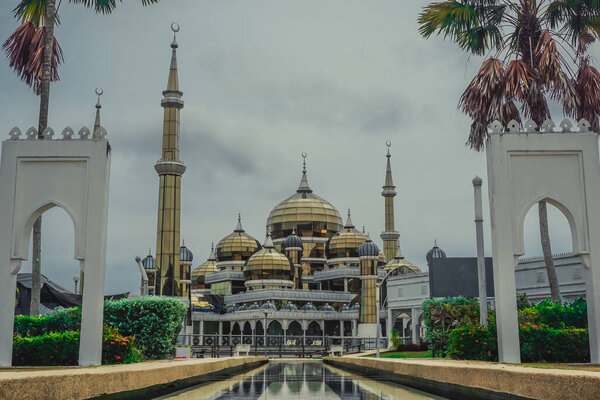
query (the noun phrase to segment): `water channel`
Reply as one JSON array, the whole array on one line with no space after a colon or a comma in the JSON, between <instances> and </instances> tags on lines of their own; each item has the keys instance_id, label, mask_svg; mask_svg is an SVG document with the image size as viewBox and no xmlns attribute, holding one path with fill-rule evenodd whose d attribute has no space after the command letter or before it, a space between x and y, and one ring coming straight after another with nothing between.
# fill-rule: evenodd
<instances>
[{"instance_id":1,"label":"water channel","mask_svg":"<svg viewBox=\"0 0 600 400\"><path fill-rule=\"evenodd\" d=\"M226 377L219 377L210 382L156 398L156 400L168 399L175 400L219 400L250 399L254 400L273 399L295 399L328 400L333 399L354 400L365 399L372 400L387 399L410 400L433 399L444 400L444 398L403 386L390 381L376 380L350 373L327 365L319 361L272 361L265 365L237 375Z\"/></svg>"}]
</instances>

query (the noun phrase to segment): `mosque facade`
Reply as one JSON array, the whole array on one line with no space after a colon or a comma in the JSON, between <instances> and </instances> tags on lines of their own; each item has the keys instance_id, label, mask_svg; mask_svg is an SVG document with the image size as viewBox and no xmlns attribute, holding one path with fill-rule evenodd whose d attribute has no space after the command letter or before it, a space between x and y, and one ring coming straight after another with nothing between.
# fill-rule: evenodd
<instances>
[{"instance_id":1,"label":"mosque facade","mask_svg":"<svg viewBox=\"0 0 600 400\"><path fill-rule=\"evenodd\" d=\"M309 184L305 153L299 184L295 192L273 207L266 220L266 236L261 242L244 230L240 214L232 232L212 246L209 257L192 270L193 254L180 240L180 210L182 177L186 166L180 159L179 136L179 114L183 106L182 93L179 88L177 62L177 43L174 37L167 88L163 93L164 122L161 159L155 165L159 180L156 258L150 254L142 260L151 287L150 294L177 297L191 306L188 332L201 337L215 335L222 344L238 344L264 334L286 337L375 337L377 322L381 324L381 335L386 336L391 325L385 305L376 316L377 286L387 275L419 274L421 269L405 259L400 250L397 232L394 223L394 198L396 194L392 176L390 145L388 141L387 163L383 188L385 229L381 234L383 252L365 233L354 226L349 209L345 223L336 207L313 191Z\"/></svg>"}]
</instances>

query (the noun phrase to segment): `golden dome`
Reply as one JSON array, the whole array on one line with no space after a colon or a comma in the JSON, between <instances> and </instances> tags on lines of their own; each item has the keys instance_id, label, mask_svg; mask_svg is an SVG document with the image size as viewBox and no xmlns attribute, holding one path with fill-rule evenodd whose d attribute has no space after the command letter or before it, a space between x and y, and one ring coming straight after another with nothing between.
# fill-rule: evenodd
<instances>
[{"instance_id":1,"label":"golden dome","mask_svg":"<svg viewBox=\"0 0 600 400\"><path fill-rule=\"evenodd\" d=\"M356 229L352 223L350 214L350 210L348 210L348 218L343 230L337 233L329 239L326 248L326 252L327 258L358 257L358 247L367 240L367 236Z\"/></svg>"},{"instance_id":2,"label":"golden dome","mask_svg":"<svg viewBox=\"0 0 600 400\"><path fill-rule=\"evenodd\" d=\"M283 201L273 208L267 220L267 228L270 229L273 238L283 238L289 236L294 228L298 235L304 237L330 237L342 229L342 220L339 213L332 204L313 193L308 185L305 168L304 167L301 182L295 194Z\"/></svg>"},{"instance_id":3,"label":"golden dome","mask_svg":"<svg viewBox=\"0 0 600 400\"><path fill-rule=\"evenodd\" d=\"M220 261L242 260L246 260L254 253L261 248L260 243L254 238L246 233L243 229L241 223L241 217L238 215L238 223L234 231L219 242L216 247L216 258Z\"/></svg>"},{"instance_id":4,"label":"golden dome","mask_svg":"<svg viewBox=\"0 0 600 400\"><path fill-rule=\"evenodd\" d=\"M218 269L216 265L216 258L213 245L211 252L208 258L204 263L193 269L191 274L192 288L195 289L202 289L206 288L204 281L205 275L215 272L218 272Z\"/></svg>"},{"instance_id":5,"label":"golden dome","mask_svg":"<svg viewBox=\"0 0 600 400\"><path fill-rule=\"evenodd\" d=\"M288 280L292 280L293 270L293 266L291 262L286 256L275 249L272 242L270 234L269 233L262 249L251 256L247 261L244 267L244 275L247 281L252 280L263 280L267 279Z\"/></svg>"},{"instance_id":6,"label":"golden dome","mask_svg":"<svg viewBox=\"0 0 600 400\"><path fill-rule=\"evenodd\" d=\"M388 262L385 266L385 271L390 271L398 267L397 274L405 274L420 273L421 271L419 267L407 260L403 256L399 245L398 245L396 254L394 258Z\"/></svg>"}]
</instances>

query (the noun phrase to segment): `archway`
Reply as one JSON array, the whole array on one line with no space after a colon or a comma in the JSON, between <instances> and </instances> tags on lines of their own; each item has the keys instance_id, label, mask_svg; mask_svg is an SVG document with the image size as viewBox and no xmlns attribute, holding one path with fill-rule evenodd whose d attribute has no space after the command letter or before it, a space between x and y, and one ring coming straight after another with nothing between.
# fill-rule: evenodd
<instances>
[{"instance_id":1,"label":"archway","mask_svg":"<svg viewBox=\"0 0 600 400\"><path fill-rule=\"evenodd\" d=\"M560 125L560 130L566 133L556 133L552 120L545 122L542 128L545 134L536 134L531 121L525 124L528 134L521 134L512 125L504 133L504 128L497 122L491 125L492 132L487 143L487 164L492 236L493 263L499 358L501 362L521 363L517 314L516 283L513 271L524 251L523 227L526 214L532 206L543 200L557 207L567 219L573 244L573 252L581 257L587 281L586 290L591 360L594 364L600 362L600 244L600 182L598 148L598 135L587 131L588 123L582 120L578 126L580 131L573 133L570 121L563 121Z\"/></svg>"}]
</instances>

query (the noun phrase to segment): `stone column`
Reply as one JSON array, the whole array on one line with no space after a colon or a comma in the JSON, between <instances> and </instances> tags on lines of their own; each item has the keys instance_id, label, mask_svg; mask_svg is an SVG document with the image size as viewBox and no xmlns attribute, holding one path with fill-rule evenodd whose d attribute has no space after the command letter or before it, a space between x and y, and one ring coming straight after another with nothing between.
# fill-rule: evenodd
<instances>
[{"instance_id":1,"label":"stone column","mask_svg":"<svg viewBox=\"0 0 600 400\"><path fill-rule=\"evenodd\" d=\"M482 179L477 176L472 181L474 189L474 200L476 233L477 255L478 280L479 294L480 323L486 327L488 326L487 313L487 298L486 275L484 252L483 220L482 205L482 195L481 193Z\"/></svg>"}]
</instances>

